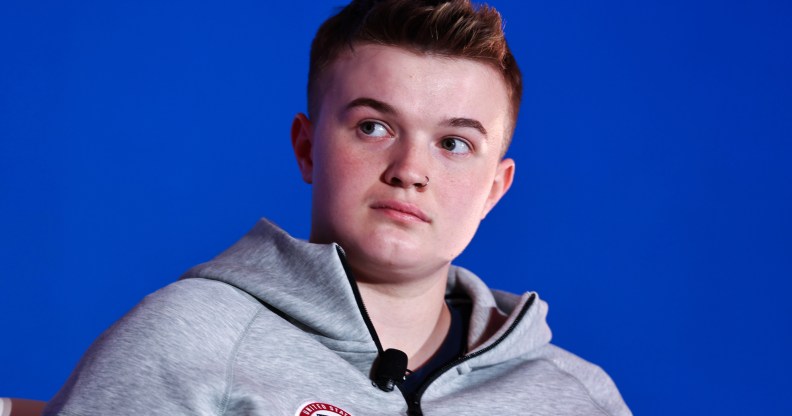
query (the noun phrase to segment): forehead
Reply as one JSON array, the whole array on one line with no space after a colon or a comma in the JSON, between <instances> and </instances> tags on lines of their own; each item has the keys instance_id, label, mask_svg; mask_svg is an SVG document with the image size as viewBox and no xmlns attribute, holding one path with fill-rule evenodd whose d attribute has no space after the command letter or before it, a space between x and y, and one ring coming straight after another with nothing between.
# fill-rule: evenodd
<instances>
[{"instance_id":1,"label":"forehead","mask_svg":"<svg viewBox=\"0 0 792 416\"><path fill-rule=\"evenodd\" d=\"M339 55L320 77L320 113L331 111L338 106L361 97L373 98L391 104L407 114L419 115L423 118L440 117L471 117L487 123L499 131L503 131L508 122L510 101L506 84L500 73L488 64L470 59L444 56L417 52L399 47L369 44L359 44Z\"/></svg>"}]
</instances>

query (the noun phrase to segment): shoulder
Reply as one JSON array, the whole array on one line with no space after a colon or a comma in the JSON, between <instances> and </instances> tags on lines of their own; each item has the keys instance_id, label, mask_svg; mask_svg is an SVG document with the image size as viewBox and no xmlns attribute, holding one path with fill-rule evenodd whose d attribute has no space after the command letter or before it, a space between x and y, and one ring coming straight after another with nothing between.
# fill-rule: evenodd
<instances>
[{"instance_id":1,"label":"shoulder","mask_svg":"<svg viewBox=\"0 0 792 416\"><path fill-rule=\"evenodd\" d=\"M133 316L140 314L160 314L172 316L191 316L198 320L217 318L217 312L222 312L223 317L227 318L229 313L238 313L245 315L254 312L262 306L250 295L242 290L224 282L202 278L189 278L177 281L146 296L128 315Z\"/></svg>"},{"instance_id":2,"label":"shoulder","mask_svg":"<svg viewBox=\"0 0 792 416\"><path fill-rule=\"evenodd\" d=\"M248 295L235 287L223 283L206 279L184 279L171 284L147 296L129 312L102 335L101 339L110 334L116 337L130 335L141 341L148 339L153 343L161 347L163 341L176 338L182 346L190 340L197 338L206 341L234 338L228 335L239 334L262 306Z\"/></svg>"},{"instance_id":3,"label":"shoulder","mask_svg":"<svg viewBox=\"0 0 792 416\"><path fill-rule=\"evenodd\" d=\"M205 279L185 279L174 283L149 295L99 337L85 354L67 382L49 404L44 414L183 414L184 409L192 409L189 413L204 413L227 401L230 365L233 361L236 346L244 339L247 330L263 306L248 295L230 285Z\"/></svg>"},{"instance_id":4,"label":"shoulder","mask_svg":"<svg viewBox=\"0 0 792 416\"><path fill-rule=\"evenodd\" d=\"M606 413L610 415L631 415L630 411L626 405L614 382L602 368L572 353L552 344L548 344L543 349L540 359L550 364L582 387L596 404Z\"/></svg>"}]
</instances>

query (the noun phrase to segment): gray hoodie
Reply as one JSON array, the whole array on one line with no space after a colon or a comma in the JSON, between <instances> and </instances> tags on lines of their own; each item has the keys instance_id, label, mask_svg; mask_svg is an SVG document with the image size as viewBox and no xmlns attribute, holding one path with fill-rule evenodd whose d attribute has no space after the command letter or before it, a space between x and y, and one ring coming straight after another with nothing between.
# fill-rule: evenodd
<instances>
[{"instance_id":1,"label":"gray hoodie","mask_svg":"<svg viewBox=\"0 0 792 416\"><path fill-rule=\"evenodd\" d=\"M631 415L611 379L600 368L548 343L552 336L545 320L547 305L532 292L519 296L488 289L482 281L464 268L451 267L447 291L449 297L468 297L472 303L466 355L428 377L415 403L408 403L398 389L388 393L372 385L372 367L381 349L353 280L346 274L343 253L337 245L319 245L297 240L263 219L242 239L218 257L188 271L182 279L150 295L96 340L61 390L46 407L44 415L302 415L306 416L389 415Z\"/></svg>"}]
</instances>

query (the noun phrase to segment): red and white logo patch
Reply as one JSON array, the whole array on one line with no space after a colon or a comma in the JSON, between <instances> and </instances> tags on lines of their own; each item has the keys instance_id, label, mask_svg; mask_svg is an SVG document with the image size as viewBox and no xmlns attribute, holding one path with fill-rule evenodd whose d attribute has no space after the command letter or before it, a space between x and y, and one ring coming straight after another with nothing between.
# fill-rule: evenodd
<instances>
[{"instance_id":1,"label":"red and white logo patch","mask_svg":"<svg viewBox=\"0 0 792 416\"><path fill-rule=\"evenodd\" d=\"M352 416L350 413L338 407L326 403L318 402L308 402L301 405L295 415L296 416Z\"/></svg>"}]
</instances>

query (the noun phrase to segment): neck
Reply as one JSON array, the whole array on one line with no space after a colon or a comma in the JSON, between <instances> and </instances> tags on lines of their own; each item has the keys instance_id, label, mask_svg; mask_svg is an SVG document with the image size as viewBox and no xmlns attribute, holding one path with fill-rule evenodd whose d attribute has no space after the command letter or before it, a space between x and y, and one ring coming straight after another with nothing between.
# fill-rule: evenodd
<instances>
[{"instance_id":1,"label":"neck","mask_svg":"<svg viewBox=\"0 0 792 416\"><path fill-rule=\"evenodd\" d=\"M441 346L448 332L451 320L449 311L445 303L445 294L447 279L447 266L442 273L420 281L392 283L372 283L368 281L358 281L360 292L370 317L380 339L383 349L395 348L405 352L408 357L408 368L415 369L427 362Z\"/></svg>"}]
</instances>

